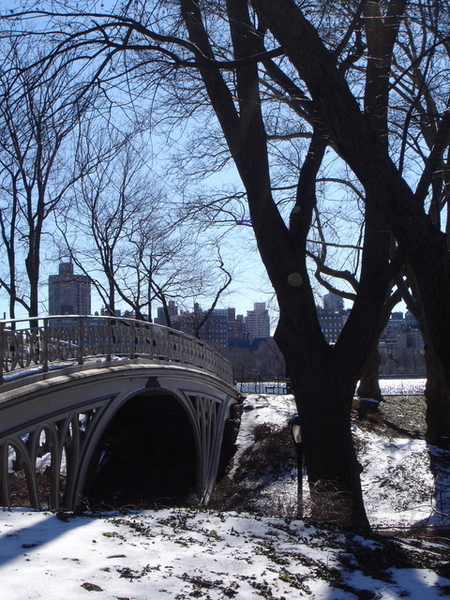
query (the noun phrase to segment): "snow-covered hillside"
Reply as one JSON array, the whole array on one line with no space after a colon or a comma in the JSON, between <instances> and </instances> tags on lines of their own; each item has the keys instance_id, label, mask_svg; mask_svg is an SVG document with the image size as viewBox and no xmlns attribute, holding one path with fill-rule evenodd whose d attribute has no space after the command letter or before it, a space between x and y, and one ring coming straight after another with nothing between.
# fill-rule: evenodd
<instances>
[{"instance_id":1,"label":"snow-covered hillside","mask_svg":"<svg viewBox=\"0 0 450 600\"><path fill-rule=\"evenodd\" d=\"M359 460L363 468L361 476L366 508L371 523L376 529L426 525L450 525L450 456L436 448L429 447L424 440L424 420L425 404L421 396L408 396L401 399L389 399L381 407L381 416L371 421L362 423L355 419L353 429ZM237 467L245 454L254 444L254 431L257 426L267 422L282 429L295 412L295 406L291 395L275 396L267 395L249 395L246 402L247 410L244 415L238 441L238 450L235 461ZM259 487L259 502L262 510L269 498L273 506L294 505L297 489L296 470L291 473L281 470L278 476L270 473L261 489L260 481L253 483ZM308 500L308 489L304 481L303 489L306 505ZM395 426L393 420L402 423L405 427ZM392 389L396 384L392 381L387 389ZM252 481L246 483L251 489Z\"/></svg>"}]
</instances>

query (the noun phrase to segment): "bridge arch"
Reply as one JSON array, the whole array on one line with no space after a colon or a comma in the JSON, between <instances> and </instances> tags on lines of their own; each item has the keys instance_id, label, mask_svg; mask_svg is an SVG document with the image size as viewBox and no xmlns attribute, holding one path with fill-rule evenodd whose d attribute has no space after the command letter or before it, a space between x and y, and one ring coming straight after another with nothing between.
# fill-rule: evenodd
<instances>
[{"instance_id":1,"label":"bridge arch","mask_svg":"<svg viewBox=\"0 0 450 600\"><path fill-rule=\"evenodd\" d=\"M183 396L161 388L139 390L131 394L102 418L103 427L92 444L92 451L88 453L85 478L81 472L80 490L83 500L91 507L103 505L119 508L129 504L141 506L168 504L181 504L199 497L201 493L202 454L200 442L192 411Z\"/></svg>"}]
</instances>

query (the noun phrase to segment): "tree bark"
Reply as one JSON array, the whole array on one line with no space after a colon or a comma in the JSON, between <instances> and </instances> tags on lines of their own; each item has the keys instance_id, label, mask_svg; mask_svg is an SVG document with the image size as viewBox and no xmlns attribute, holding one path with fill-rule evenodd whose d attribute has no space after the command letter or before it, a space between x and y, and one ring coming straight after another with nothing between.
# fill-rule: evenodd
<instances>
[{"instance_id":1,"label":"tree bark","mask_svg":"<svg viewBox=\"0 0 450 600\"><path fill-rule=\"evenodd\" d=\"M382 333L389 321L392 310L401 299L401 293L397 289L385 302L375 335L364 366L357 392L361 398L369 398L377 400L379 403L383 398L379 383L379 368L381 360L378 348L379 340ZM392 261L393 271L400 268L402 261L401 257L397 255Z\"/></svg>"},{"instance_id":2,"label":"tree bark","mask_svg":"<svg viewBox=\"0 0 450 600\"><path fill-rule=\"evenodd\" d=\"M427 442L438 447L446 450L450 450L450 413L449 409L450 399L450 387L444 375L440 361L431 344L426 347L425 353L425 357L427 372L427 379L425 391L426 405L426 419L427 427L426 436Z\"/></svg>"},{"instance_id":3,"label":"tree bark","mask_svg":"<svg viewBox=\"0 0 450 600\"><path fill-rule=\"evenodd\" d=\"M283 327L281 321L276 334L276 339L284 355L291 378L302 427L302 439L311 495L311 517L323 522L336 522L345 527L360 530L368 529L369 525L364 507L360 478L361 468L357 460L349 425L354 389L354 382L343 374L340 368L336 368L331 354L335 351L331 348L324 348L324 352L319 354L309 353L314 359L308 361L308 370L299 368L299 361L306 358L305 353L301 351L303 345L296 342L297 333ZM323 360L328 360L328 366L324 367Z\"/></svg>"}]
</instances>

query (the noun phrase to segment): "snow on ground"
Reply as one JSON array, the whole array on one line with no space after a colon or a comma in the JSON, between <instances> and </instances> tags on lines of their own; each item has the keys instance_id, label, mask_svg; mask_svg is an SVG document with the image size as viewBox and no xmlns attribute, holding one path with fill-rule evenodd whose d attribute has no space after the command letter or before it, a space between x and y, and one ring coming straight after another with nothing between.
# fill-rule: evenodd
<instances>
[{"instance_id":1,"label":"snow on ground","mask_svg":"<svg viewBox=\"0 0 450 600\"><path fill-rule=\"evenodd\" d=\"M173 508L161 510L74 516L13 509L0 511L0 600L81 600L92 597L99 600L180 600L194 598L221 600L225 598L287 600L302 598L322 600L361 599L391 600L406 597L416 600L435 600L450 595L450 548L424 540L394 540L380 536L366 538L333 530L319 529L307 521L207 510ZM382 437L369 430L360 430L356 424L355 435L360 441L360 460L363 465L363 487L371 523L380 526L405 526L434 523L444 518L441 514L449 488L448 472L441 472L436 482L429 468L428 451L423 440L398 436ZM259 423L283 424L296 411L290 396L253 395L247 398L248 410L244 412L237 458L253 442L252 427ZM282 494L296 494L296 482L292 477L283 483Z\"/></svg>"},{"instance_id":2,"label":"snow on ground","mask_svg":"<svg viewBox=\"0 0 450 600\"><path fill-rule=\"evenodd\" d=\"M184 509L176 510L147 511L125 515L112 514L92 518L85 516L61 520L55 515L14 510L2 513L0 557L1 598L7 600L48 600L96 598L103 599L158 600L200 598L215 600L238 597L246 600L263 598L288 599L301 597L333 600L359 598L377 598L385 600L407 596L419 600L439 599L450 590L450 581L427 568L386 568L382 563L386 549L381 543L331 532L324 532L301 522L233 514L221 514ZM375 579L356 567L358 553L380 563L379 577ZM400 567L403 559L399 548L397 559Z\"/></svg>"},{"instance_id":3,"label":"snow on ground","mask_svg":"<svg viewBox=\"0 0 450 600\"><path fill-rule=\"evenodd\" d=\"M358 442L359 460L363 468L361 478L367 513L372 525L379 528L391 528L424 525L450 525L450 492L450 470L439 470L438 464L434 475L430 467L430 457L444 454L439 449L428 446L424 440L399 435L381 436L374 432L354 425L354 435ZM252 430L256 425L264 423L283 425L297 412L292 397L287 395L277 396L265 394L247 396L246 405L248 409L244 414L238 441L239 447L235 462L239 463L239 457L254 441ZM296 472L291 477L269 483L263 493L262 504L267 496L271 496L273 505L287 503L297 495ZM413 392L418 393L423 392L425 380L412 379L408 380L384 380L380 382L383 393ZM306 504L308 501L308 490L304 480L303 493ZM450 467L450 455L447 467Z\"/></svg>"}]
</instances>

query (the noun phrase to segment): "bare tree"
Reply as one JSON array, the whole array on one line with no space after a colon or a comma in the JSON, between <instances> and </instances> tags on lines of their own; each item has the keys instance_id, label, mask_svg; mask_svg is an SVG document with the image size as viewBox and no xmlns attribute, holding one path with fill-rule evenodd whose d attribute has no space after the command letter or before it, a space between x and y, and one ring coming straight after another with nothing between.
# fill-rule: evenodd
<instances>
[{"instance_id":1,"label":"bare tree","mask_svg":"<svg viewBox=\"0 0 450 600\"><path fill-rule=\"evenodd\" d=\"M80 132L80 119L85 118L93 100L93 92L82 92L77 84L73 84L73 76L68 65L53 65L45 83L38 83L43 74L43 68L29 66L37 57L35 50L36 41L27 38L25 42L18 39L1 43L5 58L2 67L0 97L0 126L2 134L0 144L0 172L2 179L2 203L0 223L8 267L8 275L0 279L1 284L10 296L10 317L14 316L17 302L23 306L31 317L39 314L39 286L43 239L48 230L46 226L50 215L55 215L62 205L70 189L86 170L87 166L80 161L77 148ZM20 289L17 282L26 278L27 285Z\"/></svg>"},{"instance_id":2,"label":"bare tree","mask_svg":"<svg viewBox=\"0 0 450 600\"><path fill-rule=\"evenodd\" d=\"M450 271L447 239L442 230L446 220L440 220L440 212L447 204L444 182L448 171L445 156L448 151L450 124L448 105L448 33L448 7L446 3L419 2L408 6L403 2L368 3L366 9L367 37L371 58L368 62L372 82L378 79L377 98L370 117L364 116L317 32L292 2L278 3L275 11L264 2L254 2L270 21L270 26L304 79L319 113L330 130L335 143L367 190L372 190L373 200L383 213L409 266L408 280L413 290L427 348L429 379L427 386L428 412L428 440L448 448L450 437L450 422L447 390L450 380L450 359L447 339L449 323L447 303ZM388 110L397 112L396 126L391 129L390 146L386 146L386 136L377 135L377 123ZM314 74L314 65L320 65L322 75L326 72L327 85ZM403 36L394 35L392 24L401 20ZM303 45L304 52L294 40L301 32L308 41ZM295 31L291 28L293 18L296 22Z\"/></svg>"},{"instance_id":3,"label":"bare tree","mask_svg":"<svg viewBox=\"0 0 450 600\"><path fill-rule=\"evenodd\" d=\"M116 141L107 136L105 129L100 129L96 144L92 135L84 151L92 157L110 155L110 161L98 161L96 170L83 178L75 188L73 200L58 228L64 240L63 253L68 253L82 271L89 275L109 314L116 314L119 302L127 307L137 318L153 320L153 306L156 300L167 307L168 300L177 300L181 306L200 294L204 297L214 296L212 310L232 279L221 259L212 259L208 243L186 227L175 202L169 200L163 189L152 176L147 161L150 152L130 135ZM215 270L227 274L226 284L218 283ZM167 321L170 326L170 316Z\"/></svg>"},{"instance_id":4,"label":"bare tree","mask_svg":"<svg viewBox=\"0 0 450 600\"><path fill-rule=\"evenodd\" d=\"M415 273L426 309L428 326L447 376L450 372L449 350L446 342L449 316L446 304L441 301L442 297L448 297L449 283L449 259L445 238L426 215L424 204L437 167L448 144L450 120L446 103L440 109L441 116L431 152L425 158L425 167L420 177L415 193L404 179L357 103L355 97L339 71L336 60L326 47L318 32L306 18L298 6L288 0L270 6L266 0L256 0L252 3L261 13L304 80L320 115L339 149L384 215L400 246ZM367 23L379 33L372 38L380 42L371 62L374 76L390 74L392 69L392 47L396 40L391 25L405 18L406 2L369 3L375 14L367 16ZM446 36L443 30L442 35L425 46L426 53L444 44ZM428 29L423 20L430 5L422 3L421 23L423 30ZM448 10L441 4L439 9L445 12L448 20ZM305 43L298 44L299 35ZM440 266L430 270L430 265Z\"/></svg>"}]
</instances>

